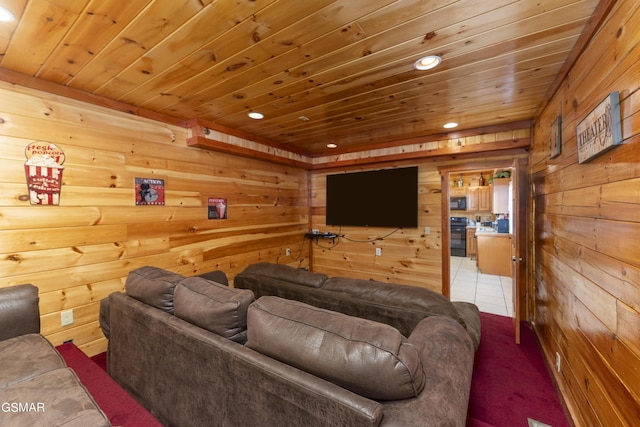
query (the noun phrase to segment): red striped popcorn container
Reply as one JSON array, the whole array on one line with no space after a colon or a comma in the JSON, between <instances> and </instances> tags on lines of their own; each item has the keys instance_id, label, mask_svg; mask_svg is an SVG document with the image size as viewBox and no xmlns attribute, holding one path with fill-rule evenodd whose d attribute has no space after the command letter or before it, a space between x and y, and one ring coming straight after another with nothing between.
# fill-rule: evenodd
<instances>
[{"instance_id":1,"label":"red striped popcorn container","mask_svg":"<svg viewBox=\"0 0 640 427\"><path fill-rule=\"evenodd\" d=\"M25 171L29 195L29 200L32 205L59 205L62 181L63 166L47 166L29 165L27 161L25 164Z\"/></svg>"}]
</instances>

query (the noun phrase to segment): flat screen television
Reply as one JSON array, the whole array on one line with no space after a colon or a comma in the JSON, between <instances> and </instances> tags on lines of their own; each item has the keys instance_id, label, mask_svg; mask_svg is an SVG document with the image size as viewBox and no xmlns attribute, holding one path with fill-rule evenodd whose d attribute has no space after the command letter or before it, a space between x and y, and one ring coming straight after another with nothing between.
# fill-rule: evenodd
<instances>
[{"instance_id":1,"label":"flat screen television","mask_svg":"<svg viewBox=\"0 0 640 427\"><path fill-rule=\"evenodd\" d=\"M326 225L414 228L418 227L418 167L407 167L405 168L384 169L371 171L326 175Z\"/></svg>"}]
</instances>

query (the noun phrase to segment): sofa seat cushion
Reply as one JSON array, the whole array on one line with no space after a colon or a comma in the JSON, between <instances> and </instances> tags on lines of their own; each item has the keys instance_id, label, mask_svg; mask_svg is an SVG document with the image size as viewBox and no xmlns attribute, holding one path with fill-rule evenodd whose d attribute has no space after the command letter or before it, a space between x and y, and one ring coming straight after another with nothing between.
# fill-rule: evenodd
<instances>
[{"instance_id":1,"label":"sofa seat cushion","mask_svg":"<svg viewBox=\"0 0 640 427\"><path fill-rule=\"evenodd\" d=\"M35 377L46 372L61 368L66 367L64 360L47 339L39 334L28 334L5 340L0 342L0 391L12 385L12 384Z\"/></svg>"},{"instance_id":2,"label":"sofa seat cushion","mask_svg":"<svg viewBox=\"0 0 640 427\"><path fill-rule=\"evenodd\" d=\"M444 316L453 318L466 328L465 322L449 299L440 294L427 289L415 286L386 283L370 280L339 277L332 277L325 282L322 289L326 291L342 292L358 298L369 303L387 306L392 306L419 311L431 316Z\"/></svg>"},{"instance_id":3,"label":"sofa seat cushion","mask_svg":"<svg viewBox=\"0 0 640 427\"><path fill-rule=\"evenodd\" d=\"M247 346L271 357L325 379L370 399L385 400L405 399L417 396L423 388L425 379L419 354L414 346L394 328L388 325L319 308L299 302L266 295L260 298L248 308L248 339Z\"/></svg>"},{"instance_id":4,"label":"sofa seat cushion","mask_svg":"<svg viewBox=\"0 0 640 427\"><path fill-rule=\"evenodd\" d=\"M97 427L111 425L108 419L70 368L60 368L14 384L8 388L2 390L2 401L5 409L1 415L2 425L10 426L51 427L49 426L84 427L88 426Z\"/></svg>"},{"instance_id":5,"label":"sofa seat cushion","mask_svg":"<svg viewBox=\"0 0 640 427\"><path fill-rule=\"evenodd\" d=\"M296 268L286 265L276 264L265 262L251 264L243 270L239 275L251 275L264 276L315 288L320 288L328 278L327 274L315 273L305 270Z\"/></svg>"},{"instance_id":6,"label":"sofa seat cushion","mask_svg":"<svg viewBox=\"0 0 640 427\"><path fill-rule=\"evenodd\" d=\"M250 290L233 288L198 277L189 277L181 281L176 287L174 295L174 302L175 316L216 334L240 343L246 342L247 318L247 309L254 300L254 294Z\"/></svg>"},{"instance_id":7,"label":"sofa seat cushion","mask_svg":"<svg viewBox=\"0 0 640 427\"><path fill-rule=\"evenodd\" d=\"M174 313L174 293L175 287L185 276L152 266L146 266L131 271L126 279L125 288L127 295L156 308L172 314Z\"/></svg>"}]
</instances>

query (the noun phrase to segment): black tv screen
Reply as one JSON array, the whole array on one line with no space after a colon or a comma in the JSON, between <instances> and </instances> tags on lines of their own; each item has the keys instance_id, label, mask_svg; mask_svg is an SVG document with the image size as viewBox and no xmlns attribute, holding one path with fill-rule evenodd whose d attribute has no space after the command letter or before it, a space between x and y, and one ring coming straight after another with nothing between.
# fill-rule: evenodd
<instances>
[{"instance_id":1,"label":"black tv screen","mask_svg":"<svg viewBox=\"0 0 640 427\"><path fill-rule=\"evenodd\" d=\"M326 225L417 228L418 224L418 167L386 169L371 171L326 175Z\"/></svg>"}]
</instances>

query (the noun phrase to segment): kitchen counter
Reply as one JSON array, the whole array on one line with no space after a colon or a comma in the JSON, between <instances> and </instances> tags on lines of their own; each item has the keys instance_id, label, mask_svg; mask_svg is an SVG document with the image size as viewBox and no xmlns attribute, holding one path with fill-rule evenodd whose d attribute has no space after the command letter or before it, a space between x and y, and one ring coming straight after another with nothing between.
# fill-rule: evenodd
<instances>
[{"instance_id":1,"label":"kitchen counter","mask_svg":"<svg viewBox=\"0 0 640 427\"><path fill-rule=\"evenodd\" d=\"M497 234L496 230L490 227L476 227L475 229L476 235L481 234Z\"/></svg>"},{"instance_id":2,"label":"kitchen counter","mask_svg":"<svg viewBox=\"0 0 640 427\"><path fill-rule=\"evenodd\" d=\"M476 229L477 251L477 268L484 274L489 274L503 276L511 276L511 269L512 265L511 256L511 239L512 235L508 233L497 233L493 228L487 228L481 227Z\"/></svg>"}]
</instances>

